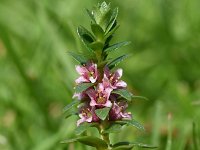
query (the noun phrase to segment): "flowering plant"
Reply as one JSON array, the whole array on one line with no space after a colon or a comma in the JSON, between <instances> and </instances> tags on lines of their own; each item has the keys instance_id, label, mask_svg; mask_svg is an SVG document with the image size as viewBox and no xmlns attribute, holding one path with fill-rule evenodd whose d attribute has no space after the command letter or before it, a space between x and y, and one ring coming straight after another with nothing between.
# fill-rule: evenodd
<instances>
[{"instance_id":1,"label":"flowering plant","mask_svg":"<svg viewBox=\"0 0 200 150\"><path fill-rule=\"evenodd\" d=\"M92 11L86 10L92 20L91 27L92 33L80 25L77 30L78 34L91 55L87 56L83 54L77 54L70 52L71 56L80 63L80 64L75 67L77 72L80 76L75 80L76 84L74 96L75 100L64 108L64 111L68 113L67 117L68 117L74 114L79 116L75 133L80 136L74 139L62 141L64 143L79 142L94 147L98 150L129 150L136 146L147 148L154 148L145 144L138 143L122 142L111 144L109 138L109 134L115 132L119 132L122 127L126 125L133 126L144 131L144 127L138 122L132 118L132 114L126 110L128 106L128 104L135 96L128 91L126 82L121 79L123 71L122 68L114 69L119 63L125 59L129 55L122 55L112 60L108 59L108 55L121 47L131 43L129 42L122 42L112 45L110 43L114 33L119 27L116 20L118 13L118 8L112 9L111 10L110 5L105 2L97 5ZM101 135L101 139L96 137L83 135L89 127L96 127ZM73 113L69 110L75 106L77 106L77 112Z\"/></svg>"}]
</instances>

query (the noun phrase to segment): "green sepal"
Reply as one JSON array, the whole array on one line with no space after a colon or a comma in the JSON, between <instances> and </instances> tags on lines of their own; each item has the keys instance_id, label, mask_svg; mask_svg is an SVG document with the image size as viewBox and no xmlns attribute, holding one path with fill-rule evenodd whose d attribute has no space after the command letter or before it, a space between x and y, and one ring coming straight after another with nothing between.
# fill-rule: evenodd
<instances>
[{"instance_id":1,"label":"green sepal","mask_svg":"<svg viewBox=\"0 0 200 150\"><path fill-rule=\"evenodd\" d=\"M103 149L101 150L105 149L109 148L108 147L107 143L104 141L96 137L92 136L82 136L80 137L68 140L61 141L62 144L67 144L75 142L79 142L86 145L97 148L98 149Z\"/></svg>"},{"instance_id":2,"label":"green sepal","mask_svg":"<svg viewBox=\"0 0 200 150\"><path fill-rule=\"evenodd\" d=\"M107 65L109 69L111 69L118 65L118 64L128 57L130 55L123 55L119 57L118 57L112 61L108 64Z\"/></svg>"},{"instance_id":3,"label":"green sepal","mask_svg":"<svg viewBox=\"0 0 200 150\"><path fill-rule=\"evenodd\" d=\"M63 108L63 112L66 112L67 111L76 105L80 103L80 100L73 100L70 104L67 105Z\"/></svg>"},{"instance_id":4,"label":"green sepal","mask_svg":"<svg viewBox=\"0 0 200 150\"><path fill-rule=\"evenodd\" d=\"M117 43L108 47L108 48L104 50L104 52L109 53L114 51L120 48L121 47L125 46L131 43L130 41L127 41L123 42Z\"/></svg>"},{"instance_id":5,"label":"green sepal","mask_svg":"<svg viewBox=\"0 0 200 150\"><path fill-rule=\"evenodd\" d=\"M95 111L96 115L102 120L105 120L108 115L108 114L110 110L110 108L108 107L104 107L106 108L96 109Z\"/></svg>"},{"instance_id":6,"label":"green sepal","mask_svg":"<svg viewBox=\"0 0 200 150\"><path fill-rule=\"evenodd\" d=\"M104 36L104 32L102 28L97 24L91 24L91 28L93 33L96 37L97 42L98 41L102 41Z\"/></svg>"},{"instance_id":7,"label":"green sepal","mask_svg":"<svg viewBox=\"0 0 200 150\"><path fill-rule=\"evenodd\" d=\"M85 122L81 124L75 129L75 134L78 135L82 134L82 133L88 129L89 127L93 127L97 125L97 123L89 123Z\"/></svg>"},{"instance_id":8,"label":"green sepal","mask_svg":"<svg viewBox=\"0 0 200 150\"><path fill-rule=\"evenodd\" d=\"M110 127L104 130L103 133L103 134L108 133L116 133L120 131L122 127L120 124L113 124L111 125L110 126Z\"/></svg>"},{"instance_id":9,"label":"green sepal","mask_svg":"<svg viewBox=\"0 0 200 150\"><path fill-rule=\"evenodd\" d=\"M80 93L86 90L90 87L94 85L93 83L82 83L78 84L75 88L75 93Z\"/></svg>"},{"instance_id":10,"label":"green sepal","mask_svg":"<svg viewBox=\"0 0 200 150\"><path fill-rule=\"evenodd\" d=\"M118 124L124 125L133 126L140 130L145 131L145 129L143 125L136 121L137 120L131 119L133 120L125 120L115 121L115 123L120 123Z\"/></svg>"},{"instance_id":11,"label":"green sepal","mask_svg":"<svg viewBox=\"0 0 200 150\"><path fill-rule=\"evenodd\" d=\"M74 52L68 52L68 54L72 56L76 61L83 65L84 63L85 65L88 61L88 58L82 54L72 53Z\"/></svg>"},{"instance_id":12,"label":"green sepal","mask_svg":"<svg viewBox=\"0 0 200 150\"><path fill-rule=\"evenodd\" d=\"M131 101L133 94L128 91L125 89L116 89L118 90L114 90L111 92L119 95L129 101Z\"/></svg>"}]
</instances>

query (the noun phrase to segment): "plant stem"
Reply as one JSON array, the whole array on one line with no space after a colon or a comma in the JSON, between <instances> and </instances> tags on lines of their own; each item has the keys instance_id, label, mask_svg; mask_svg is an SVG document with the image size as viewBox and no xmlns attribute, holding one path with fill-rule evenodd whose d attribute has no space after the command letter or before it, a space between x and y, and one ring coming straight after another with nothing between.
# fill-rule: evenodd
<instances>
[{"instance_id":1,"label":"plant stem","mask_svg":"<svg viewBox=\"0 0 200 150\"><path fill-rule=\"evenodd\" d=\"M101 135L102 140L104 140L109 146L110 144L109 133L103 133L108 124L107 120L103 121L102 120L100 127L100 132L99 132Z\"/></svg>"}]
</instances>

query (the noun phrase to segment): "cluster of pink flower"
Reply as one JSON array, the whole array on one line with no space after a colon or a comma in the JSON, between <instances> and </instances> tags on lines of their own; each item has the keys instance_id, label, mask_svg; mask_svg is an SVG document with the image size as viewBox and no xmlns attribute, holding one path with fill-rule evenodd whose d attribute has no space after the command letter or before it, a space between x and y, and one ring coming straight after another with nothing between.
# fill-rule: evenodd
<instances>
[{"instance_id":1,"label":"cluster of pink flower","mask_svg":"<svg viewBox=\"0 0 200 150\"><path fill-rule=\"evenodd\" d=\"M114 90L125 88L126 88L127 84L124 81L120 80L120 79L122 75L122 69L117 69L114 73L110 72L109 68L105 67L103 71L103 75L102 78L99 71L97 68L97 64L96 64L92 62L89 62L82 66L76 66L76 71L80 74L80 78L76 79L76 84L87 83L94 83L94 86L88 88L88 89L81 93L75 93L73 97L73 98L77 97L78 99L83 101L84 104L79 107L79 115L80 119L77 121L77 125L79 125L84 122L99 122L100 118L95 114L95 109L100 109L105 107L109 107L110 109L109 113L108 118L111 121L120 120L124 118L129 119L131 119L131 113L129 112L125 112L126 109L128 105L125 101L119 101L116 99L120 96L111 92Z\"/></svg>"}]
</instances>

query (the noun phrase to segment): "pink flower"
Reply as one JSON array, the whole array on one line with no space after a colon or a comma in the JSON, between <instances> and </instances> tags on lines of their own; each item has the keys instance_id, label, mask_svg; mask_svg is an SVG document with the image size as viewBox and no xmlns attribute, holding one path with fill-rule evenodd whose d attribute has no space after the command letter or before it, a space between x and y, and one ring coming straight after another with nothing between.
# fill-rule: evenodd
<instances>
[{"instance_id":1,"label":"pink flower","mask_svg":"<svg viewBox=\"0 0 200 150\"><path fill-rule=\"evenodd\" d=\"M130 112L125 112L125 111L128 106L129 105L125 102L118 102L117 104L115 101L109 113L109 120L113 121L118 120L120 120L124 118L127 119L131 119L132 117Z\"/></svg>"},{"instance_id":2,"label":"pink flower","mask_svg":"<svg viewBox=\"0 0 200 150\"><path fill-rule=\"evenodd\" d=\"M93 122L98 122L100 120L95 113L95 107L90 107L90 106L86 104L87 105L85 105L81 107L80 107L79 111L79 115L80 119L77 121L77 125L78 127L81 123L86 122L90 122L88 123Z\"/></svg>"},{"instance_id":3,"label":"pink flower","mask_svg":"<svg viewBox=\"0 0 200 150\"><path fill-rule=\"evenodd\" d=\"M77 84L87 82L95 83L97 81L98 75L97 64L91 63L93 62L90 62L86 63L86 65L80 66L78 66L80 65L76 66L76 70L81 76L74 81L77 83Z\"/></svg>"},{"instance_id":4,"label":"pink flower","mask_svg":"<svg viewBox=\"0 0 200 150\"><path fill-rule=\"evenodd\" d=\"M121 69L117 69L114 73L110 73L110 71L108 67L105 67L104 70L104 75L103 82L104 86L109 87L113 88L111 89L123 88L127 86L126 82L125 82L119 79L123 76L122 75L123 70Z\"/></svg>"},{"instance_id":5,"label":"pink flower","mask_svg":"<svg viewBox=\"0 0 200 150\"><path fill-rule=\"evenodd\" d=\"M112 89L108 87L106 88L104 87L102 83L99 83L97 88L96 90L92 89L88 90L87 93L91 100L90 102L90 106L96 106L105 107L103 106L107 107L111 107L112 105L111 101L109 99L110 94L112 90Z\"/></svg>"}]
</instances>

